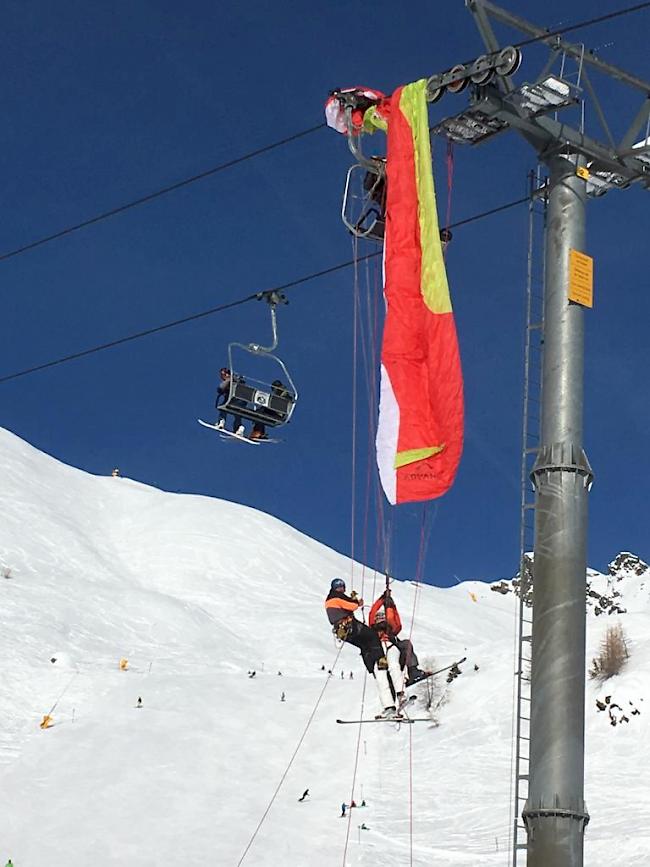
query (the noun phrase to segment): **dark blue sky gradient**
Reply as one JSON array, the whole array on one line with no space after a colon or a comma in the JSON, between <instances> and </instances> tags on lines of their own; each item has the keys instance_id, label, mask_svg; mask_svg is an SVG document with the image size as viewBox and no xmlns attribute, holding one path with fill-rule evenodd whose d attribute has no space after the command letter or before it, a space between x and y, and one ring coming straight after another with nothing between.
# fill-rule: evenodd
<instances>
[{"instance_id":1,"label":"dark blue sky gradient","mask_svg":"<svg viewBox=\"0 0 650 867\"><path fill-rule=\"evenodd\" d=\"M365 83L385 91L482 53L482 43L464 3L304 2L209 3L202 0L93 3L8 2L1 37L5 73L0 171L3 179L0 254L319 122L328 89ZM170 490L219 496L267 511L339 550L351 551L353 275L351 268L292 290L289 306L280 310L280 351L300 389L301 401L281 445L256 448L222 442L195 423L197 416L211 417L216 379L229 340L264 341L269 333L268 311L258 302L0 386L0 424L62 461L105 475L116 465L133 478ZM0 376L239 298L351 258L351 243L338 218L344 175L350 160L343 138L326 130L1 264L3 333ZM523 206L457 230L447 260L462 354L466 394L466 446L456 484L446 497L430 505L431 537L423 577L434 583L512 575L517 567L523 328L527 211ZM587 316L585 448L597 474L590 504L589 564L602 569L620 548L648 557L647 482L650 467L648 381L648 193L636 188L589 203L586 249L595 257L596 307ZM456 149L451 214L452 222L526 195L526 172L536 164L534 152L512 132L476 149ZM648 12L572 34L608 59L647 79ZM382 566L373 506L366 528L368 417L361 349L359 345L355 554ZM423 507L407 505L390 511L391 568L402 578L412 577L416 562ZM594 3L551 1L517 3L516 12L550 28L594 16ZM639 96L603 81L602 91L619 138L639 104ZM442 223L446 208L445 143L437 141L434 157ZM432 119L460 110L467 98L446 96L432 111ZM529 48L520 78L533 74L540 49ZM521 37L500 30L504 43Z\"/></svg>"}]
</instances>

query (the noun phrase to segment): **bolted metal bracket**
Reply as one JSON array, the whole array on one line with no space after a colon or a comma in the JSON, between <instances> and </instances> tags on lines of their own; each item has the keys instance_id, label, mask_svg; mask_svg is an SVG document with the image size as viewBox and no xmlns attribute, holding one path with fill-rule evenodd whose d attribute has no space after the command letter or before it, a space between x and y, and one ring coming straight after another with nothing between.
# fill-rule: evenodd
<instances>
[{"instance_id":1,"label":"bolted metal bracket","mask_svg":"<svg viewBox=\"0 0 650 867\"><path fill-rule=\"evenodd\" d=\"M289 303L284 293L278 290L266 290L256 294L256 300L264 300L271 305L272 308L280 303L286 305Z\"/></svg>"},{"instance_id":2,"label":"bolted metal bracket","mask_svg":"<svg viewBox=\"0 0 650 867\"><path fill-rule=\"evenodd\" d=\"M522 818L530 840L534 840L536 820L543 820L548 818L573 820L580 822L580 832L583 833L590 820L589 814L587 811L586 804L582 802L581 808L574 809L568 808L563 808L559 806L545 807L541 805L538 807L525 808L522 812ZM559 800L556 795L555 801Z\"/></svg>"},{"instance_id":3,"label":"bolted metal bracket","mask_svg":"<svg viewBox=\"0 0 650 867\"><path fill-rule=\"evenodd\" d=\"M584 450L577 447L572 443L554 443L540 448L536 461L530 475L533 486L538 491L544 484L549 482L553 474L561 472L572 473L582 477L585 488L589 491L593 485L594 474Z\"/></svg>"}]
</instances>

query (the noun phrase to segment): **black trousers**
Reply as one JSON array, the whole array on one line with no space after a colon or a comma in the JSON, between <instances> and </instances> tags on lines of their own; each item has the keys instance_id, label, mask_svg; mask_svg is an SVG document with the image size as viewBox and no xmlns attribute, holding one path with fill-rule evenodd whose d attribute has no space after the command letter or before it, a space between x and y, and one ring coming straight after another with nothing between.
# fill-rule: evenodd
<instances>
[{"instance_id":1,"label":"black trousers","mask_svg":"<svg viewBox=\"0 0 650 867\"><path fill-rule=\"evenodd\" d=\"M400 651L400 664L402 668L413 669L418 669L419 663L411 642L409 639L403 639L395 638L394 642Z\"/></svg>"},{"instance_id":2,"label":"black trousers","mask_svg":"<svg viewBox=\"0 0 650 867\"><path fill-rule=\"evenodd\" d=\"M383 647L377 633L365 624L353 618L351 622L351 627L345 641L359 648L365 665L369 673L373 674L376 662L384 655Z\"/></svg>"}]
</instances>

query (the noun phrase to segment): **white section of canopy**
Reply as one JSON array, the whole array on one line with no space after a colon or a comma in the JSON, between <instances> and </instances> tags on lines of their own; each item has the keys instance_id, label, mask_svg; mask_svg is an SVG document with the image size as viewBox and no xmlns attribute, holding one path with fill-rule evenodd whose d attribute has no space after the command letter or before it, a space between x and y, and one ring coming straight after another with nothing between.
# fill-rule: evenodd
<instances>
[{"instance_id":1,"label":"white section of canopy","mask_svg":"<svg viewBox=\"0 0 650 867\"><path fill-rule=\"evenodd\" d=\"M384 492L390 504L395 506L397 498L396 488L397 478L397 472L395 468L395 459L397 452L400 418L400 410L386 369L382 363L381 367L379 413L376 440L377 461L380 478Z\"/></svg>"}]
</instances>

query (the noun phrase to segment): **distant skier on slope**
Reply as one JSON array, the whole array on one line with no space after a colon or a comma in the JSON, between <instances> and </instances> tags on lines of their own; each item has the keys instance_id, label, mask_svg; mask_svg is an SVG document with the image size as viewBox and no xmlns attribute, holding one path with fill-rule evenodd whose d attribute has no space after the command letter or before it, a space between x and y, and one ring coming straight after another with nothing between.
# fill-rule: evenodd
<instances>
[{"instance_id":1,"label":"distant skier on slope","mask_svg":"<svg viewBox=\"0 0 650 867\"><path fill-rule=\"evenodd\" d=\"M388 669L396 695L401 697L405 686L410 686L425 678L427 674L418 667L419 663L410 639L401 639L397 637L402 627L401 620L396 605L388 588L384 593L374 602L370 610L368 621L370 626L377 634L381 642L388 665Z\"/></svg>"},{"instance_id":2,"label":"distant skier on slope","mask_svg":"<svg viewBox=\"0 0 650 867\"><path fill-rule=\"evenodd\" d=\"M396 707L390 688L387 672L388 663L384 654L384 648L376 631L354 617L353 612L363 607L363 602L353 590L349 597L345 592L346 588L345 582L340 578L334 578L331 583L330 591L325 601L326 612L335 634L340 640L358 647L367 670L375 679L381 704L383 709L380 716L388 717L396 713Z\"/></svg>"}]
</instances>

